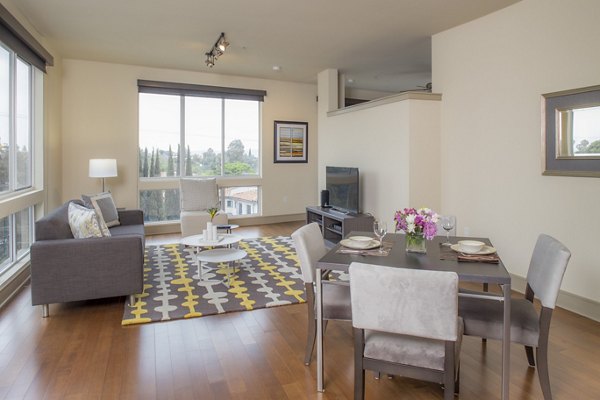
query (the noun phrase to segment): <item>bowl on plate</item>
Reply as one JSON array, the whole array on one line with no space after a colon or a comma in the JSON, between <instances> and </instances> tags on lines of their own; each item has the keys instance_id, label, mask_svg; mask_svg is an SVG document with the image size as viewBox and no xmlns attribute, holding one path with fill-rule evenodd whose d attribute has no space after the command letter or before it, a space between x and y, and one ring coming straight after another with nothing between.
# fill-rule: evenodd
<instances>
[{"instance_id":1,"label":"bowl on plate","mask_svg":"<svg viewBox=\"0 0 600 400\"><path fill-rule=\"evenodd\" d=\"M461 252L468 253L476 253L482 250L482 248L486 245L483 242L474 240L460 240L462 241L458 241L458 247Z\"/></svg>"},{"instance_id":2,"label":"bowl on plate","mask_svg":"<svg viewBox=\"0 0 600 400\"><path fill-rule=\"evenodd\" d=\"M367 247L372 243L373 239L373 238L366 236L352 236L348 238L348 239L353 246L358 247Z\"/></svg>"}]
</instances>

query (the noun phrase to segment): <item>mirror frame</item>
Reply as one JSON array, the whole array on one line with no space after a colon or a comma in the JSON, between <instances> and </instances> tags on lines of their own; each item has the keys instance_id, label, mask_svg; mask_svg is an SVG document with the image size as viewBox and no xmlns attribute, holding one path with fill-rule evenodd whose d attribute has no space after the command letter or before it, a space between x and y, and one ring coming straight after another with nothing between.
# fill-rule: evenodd
<instances>
[{"instance_id":1,"label":"mirror frame","mask_svg":"<svg viewBox=\"0 0 600 400\"><path fill-rule=\"evenodd\" d=\"M561 156L558 151L559 139L557 127L558 123L557 113L571 109L600 105L600 85L550 93L542 94L542 174L552 176L600 177L600 157L583 157Z\"/></svg>"}]
</instances>

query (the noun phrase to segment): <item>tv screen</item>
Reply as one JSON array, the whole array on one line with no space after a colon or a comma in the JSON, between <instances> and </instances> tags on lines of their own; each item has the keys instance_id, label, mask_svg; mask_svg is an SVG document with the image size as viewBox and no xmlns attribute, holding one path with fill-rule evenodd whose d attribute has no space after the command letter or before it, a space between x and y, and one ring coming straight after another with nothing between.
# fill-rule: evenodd
<instances>
[{"instance_id":1,"label":"tv screen","mask_svg":"<svg viewBox=\"0 0 600 400\"><path fill-rule=\"evenodd\" d=\"M334 167L326 166L326 188L329 192L329 205L338 210L346 212L359 213L359 173L358 168Z\"/></svg>"}]
</instances>

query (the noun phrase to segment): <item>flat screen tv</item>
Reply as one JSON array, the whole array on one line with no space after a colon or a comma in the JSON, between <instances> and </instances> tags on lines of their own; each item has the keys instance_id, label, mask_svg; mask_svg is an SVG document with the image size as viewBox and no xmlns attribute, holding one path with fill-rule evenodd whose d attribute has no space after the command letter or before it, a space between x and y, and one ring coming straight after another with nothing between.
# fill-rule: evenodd
<instances>
[{"instance_id":1,"label":"flat screen tv","mask_svg":"<svg viewBox=\"0 0 600 400\"><path fill-rule=\"evenodd\" d=\"M359 213L359 173L358 168L336 167L326 166L326 188L329 192L329 204L333 209L348 213Z\"/></svg>"}]
</instances>

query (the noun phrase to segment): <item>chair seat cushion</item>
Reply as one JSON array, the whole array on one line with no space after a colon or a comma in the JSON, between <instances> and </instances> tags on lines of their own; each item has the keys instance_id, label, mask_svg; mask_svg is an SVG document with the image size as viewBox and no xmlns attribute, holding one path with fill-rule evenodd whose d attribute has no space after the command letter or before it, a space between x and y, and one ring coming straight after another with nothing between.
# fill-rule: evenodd
<instances>
[{"instance_id":1,"label":"chair seat cushion","mask_svg":"<svg viewBox=\"0 0 600 400\"><path fill-rule=\"evenodd\" d=\"M431 369L440 371L444 371L445 349L445 342L437 340L383 332L370 330L365 330L365 338L364 357L396 363ZM463 323L460 317L457 319L458 329L457 341L455 348L455 357L456 363L458 363L463 333Z\"/></svg>"},{"instance_id":2,"label":"chair seat cushion","mask_svg":"<svg viewBox=\"0 0 600 400\"><path fill-rule=\"evenodd\" d=\"M344 320L351 320L352 318L350 294L350 287L346 285L330 284L323 284L323 319Z\"/></svg>"},{"instance_id":3,"label":"chair seat cushion","mask_svg":"<svg viewBox=\"0 0 600 400\"><path fill-rule=\"evenodd\" d=\"M459 315L463 318L465 327L465 335L501 340L503 329L503 303L499 301L471 298L459 297ZM511 299L511 342L519 343L524 345L533 346L537 346L539 337L539 318L534 306L532 303L525 299Z\"/></svg>"}]
</instances>

